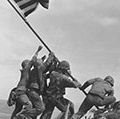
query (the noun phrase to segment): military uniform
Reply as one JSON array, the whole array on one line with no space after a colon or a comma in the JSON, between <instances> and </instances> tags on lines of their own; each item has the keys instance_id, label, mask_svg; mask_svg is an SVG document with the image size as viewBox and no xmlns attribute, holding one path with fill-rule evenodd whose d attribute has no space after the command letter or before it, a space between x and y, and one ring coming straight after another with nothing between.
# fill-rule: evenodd
<instances>
[{"instance_id":1,"label":"military uniform","mask_svg":"<svg viewBox=\"0 0 120 119\"><path fill-rule=\"evenodd\" d=\"M70 80L69 77L61 72L57 71L52 71L50 75L50 83L48 88L46 92L46 99L44 99L45 101L44 100L45 104L45 110L42 114L40 118L41 119L50 119L54 109L56 107L62 112L66 112L66 109L69 102L70 104L70 117L74 112L74 104L69 100L63 97L64 94L65 96L65 88L76 88L76 82Z\"/></svg>"},{"instance_id":2,"label":"military uniform","mask_svg":"<svg viewBox=\"0 0 120 119\"><path fill-rule=\"evenodd\" d=\"M38 52L42 49L42 45L41 47L40 45L37 51L33 57L32 56L32 60L27 60L29 59L24 60L21 64L22 67L20 81L18 83L17 87L12 90L10 94L9 100L7 101L14 100L15 108L12 114L11 119L13 119L16 115L16 119L17 118L16 114L22 110L23 108L27 110L32 108L32 105L30 99L29 101L28 92L28 82L30 78L29 76L31 69L33 65L34 60L35 60L38 55ZM10 106L9 103L8 105ZM14 94L14 98L13 96Z\"/></svg>"},{"instance_id":3,"label":"military uniform","mask_svg":"<svg viewBox=\"0 0 120 119\"><path fill-rule=\"evenodd\" d=\"M23 105L25 106L23 107L27 109L32 108L32 106L31 102L28 97L26 93L27 89L27 83L29 79L29 72L32 65L32 62L28 60L24 60L22 63L22 67L20 81L18 83L17 88L16 86L14 93L15 91L15 98L16 96L15 103L15 108L12 114L11 119L13 119L16 115L16 114L22 110Z\"/></svg>"},{"instance_id":4,"label":"military uniform","mask_svg":"<svg viewBox=\"0 0 120 119\"><path fill-rule=\"evenodd\" d=\"M34 63L34 67L31 71L29 75L30 75L29 78L30 78L28 84L28 86L27 86L29 90L28 94L29 96L30 101L32 102L33 107L31 110L31 108L22 112L22 114L28 115L33 118L34 118L40 114L42 113L45 108L42 100L40 96L40 94L41 96L43 91L44 85L43 74L48 71L50 65L53 59L54 58L52 54L50 54L47 60L44 62L40 59L36 59L36 61Z\"/></svg>"},{"instance_id":5,"label":"military uniform","mask_svg":"<svg viewBox=\"0 0 120 119\"><path fill-rule=\"evenodd\" d=\"M112 103L115 102L116 98L113 96L114 92L113 88L112 88L114 81L113 83L114 79L113 81L112 77L109 76L104 79L104 80L100 78L97 78L89 80L86 82L84 84L81 88L81 90L85 90L89 85L93 85L92 86L87 96L84 100L79 109L77 113L73 115L72 119L80 119L83 115L87 113L87 111L93 107L94 106L104 106L108 105L107 106Z\"/></svg>"}]
</instances>

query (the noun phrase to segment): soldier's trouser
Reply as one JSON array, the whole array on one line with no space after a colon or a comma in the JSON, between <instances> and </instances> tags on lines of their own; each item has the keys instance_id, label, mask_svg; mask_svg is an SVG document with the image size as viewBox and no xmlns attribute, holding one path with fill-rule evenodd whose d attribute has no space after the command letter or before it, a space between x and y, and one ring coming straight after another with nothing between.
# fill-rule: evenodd
<instances>
[{"instance_id":1,"label":"soldier's trouser","mask_svg":"<svg viewBox=\"0 0 120 119\"><path fill-rule=\"evenodd\" d=\"M45 104L45 109L42 114L40 118L41 119L51 119L52 114L55 107L55 105L49 101Z\"/></svg>"},{"instance_id":2,"label":"soldier's trouser","mask_svg":"<svg viewBox=\"0 0 120 119\"><path fill-rule=\"evenodd\" d=\"M52 98L47 100L47 103L45 105L45 109L40 118L41 119L50 119L52 115L53 111L55 107L56 106L60 111L65 113L67 108L68 103L70 103L70 109L69 116L73 116L72 115L74 112L74 104L70 101L67 99L63 97L62 97L60 98L59 98L56 100Z\"/></svg>"},{"instance_id":3,"label":"soldier's trouser","mask_svg":"<svg viewBox=\"0 0 120 119\"><path fill-rule=\"evenodd\" d=\"M28 109L32 108L32 106L31 102L28 97L25 93L21 93L21 91L17 96L15 109L14 110L12 114L11 119L13 119L14 116L16 116L16 114L20 112L22 109L24 105L25 110L26 109Z\"/></svg>"},{"instance_id":4,"label":"soldier's trouser","mask_svg":"<svg viewBox=\"0 0 120 119\"><path fill-rule=\"evenodd\" d=\"M61 111L65 113L67 108L68 104L70 104L68 116L69 116L69 119L74 113L74 104L69 100L63 97L62 97L58 99L58 103L59 101L63 106L64 104L64 108L65 107L63 111L62 107L61 109L59 105L56 105L57 108Z\"/></svg>"},{"instance_id":5,"label":"soldier's trouser","mask_svg":"<svg viewBox=\"0 0 120 119\"><path fill-rule=\"evenodd\" d=\"M114 96L106 96L103 98L100 97L96 95L90 94L88 94L86 98L85 98L78 111L75 115L78 115L79 118L78 119L82 117L82 115L83 117L85 113L86 114L88 110L89 110L94 106L103 106L111 104L112 103L116 101L114 100L116 100Z\"/></svg>"},{"instance_id":6,"label":"soldier's trouser","mask_svg":"<svg viewBox=\"0 0 120 119\"><path fill-rule=\"evenodd\" d=\"M28 93L30 101L32 102L33 108L29 108L29 109L23 111L22 114L28 115L29 116L33 118L37 117L39 115L44 111L45 107L42 100L41 99L39 95L36 91L33 90L29 91L29 95Z\"/></svg>"},{"instance_id":7,"label":"soldier's trouser","mask_svg":"<svg viewBox=\"0 0 120 119\"><path fill-rule=\"evenodd\" d=\"M18 102L16 102L14 111L13 112L10 119L13 119L16 115L17 114L22 110L23 105L22 105Z\"/></svg>"}]
</instances>

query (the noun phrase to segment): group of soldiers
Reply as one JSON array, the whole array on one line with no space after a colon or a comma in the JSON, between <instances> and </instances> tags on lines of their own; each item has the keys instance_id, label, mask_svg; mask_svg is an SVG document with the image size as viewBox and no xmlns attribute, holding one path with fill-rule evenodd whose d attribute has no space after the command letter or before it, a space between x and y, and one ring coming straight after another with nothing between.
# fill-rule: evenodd
<instances>
[{"instance_id":1,"label":"group of soldiers","mask_svg":"<svg viewBox=\"0 0 120 119\"><path fill-rule=\"evenodd\" d=\"M99 107L104 105L106 109L107 108L117 100L114 96L114 91L112 87L114 86L114 79L110 76L106 76L105 79L97 78L91 79L87 81L82 85L75 79L71 81L70 74L71 74L69 62L65 60L61 61L58 60L53 52L50 52L48 56L45 55L40 58L38 58L38 54L41 50L43 46L39 46L39 47L35 54L31 59L31 60L27 59L22 62L21 65L22 69L20 70L21 74L20 80L15 88L12 89L9 95L8 101L7 102L8 106L16 105L15 106L15 108L12 114L11 119L36 119L40 115L39 119L51 119L51 117L55 107L57 107L63 114L61 118L62 119L64 119L68 105L69 103L68 119L79 119L83 117L93 106ZM86 97L80 107L77 113L74 112L74 104L68 99L64 98L66 88L78 88L83 91L90 85L92 85L92 86Z\"/></svg>"}]
</instances>

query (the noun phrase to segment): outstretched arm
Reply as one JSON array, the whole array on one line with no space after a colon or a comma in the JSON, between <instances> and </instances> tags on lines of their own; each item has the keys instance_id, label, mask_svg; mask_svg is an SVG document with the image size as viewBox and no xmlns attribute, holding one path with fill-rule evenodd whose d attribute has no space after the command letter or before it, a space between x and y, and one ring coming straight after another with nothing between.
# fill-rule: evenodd
<instances>
[{"instance_id":1,"label":"outstretched arm","mask_svg":"<svg viewBox=\"0 0 120 119\"><path fill-rule=\"evenodd\" d=\"M32 62L36 62L37 60L38 55L39 51L44 47L40 46L39 46L37 50L31 60Z\"/></svg>"},{"instance_id":2,"label":"outstretched arm","mask_svg":"<svg viewBox=\"0 0 120 119\"><path fill-rule=\"evenodd\" d=\"M52 52L51 52L48 57L46 61L44 63L45 68L44 72L47 72L48 70L52 70L50 71L54 70L54 68L56 67L57 63L57 60L56 62L57 58L56 59L55 54Z\"/></svg>"},{"instance_id":3,"label":"outstretched arm","mask_svg":"<svg viewBox=\"0 0 120 119\"><path fill-rule=\"evenodd\" d=\"M91 79L85 82L81 88L79 89L84 90L89 86L93 84L97 81L101 81L103 79L99 78L95 78Z\"/></svg>"}]
</instances>

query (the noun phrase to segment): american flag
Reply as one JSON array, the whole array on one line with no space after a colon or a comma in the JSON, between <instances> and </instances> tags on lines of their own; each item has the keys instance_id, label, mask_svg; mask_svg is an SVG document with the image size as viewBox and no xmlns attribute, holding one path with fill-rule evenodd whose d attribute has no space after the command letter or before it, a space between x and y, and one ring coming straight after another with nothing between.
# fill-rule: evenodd
<instances>
[{"instance_id":1,"label":"american flag","mask_svg":"<svg viewBox=\"0 0 120 119\"><path fill-rule=\"evenodd\" d=\"M22 11L25 17L26 17L30 14L37 8L39 2L44 8L48 9L49 4L49 0L14 0L14 1Z\"/></svg>"}]
</instances>

